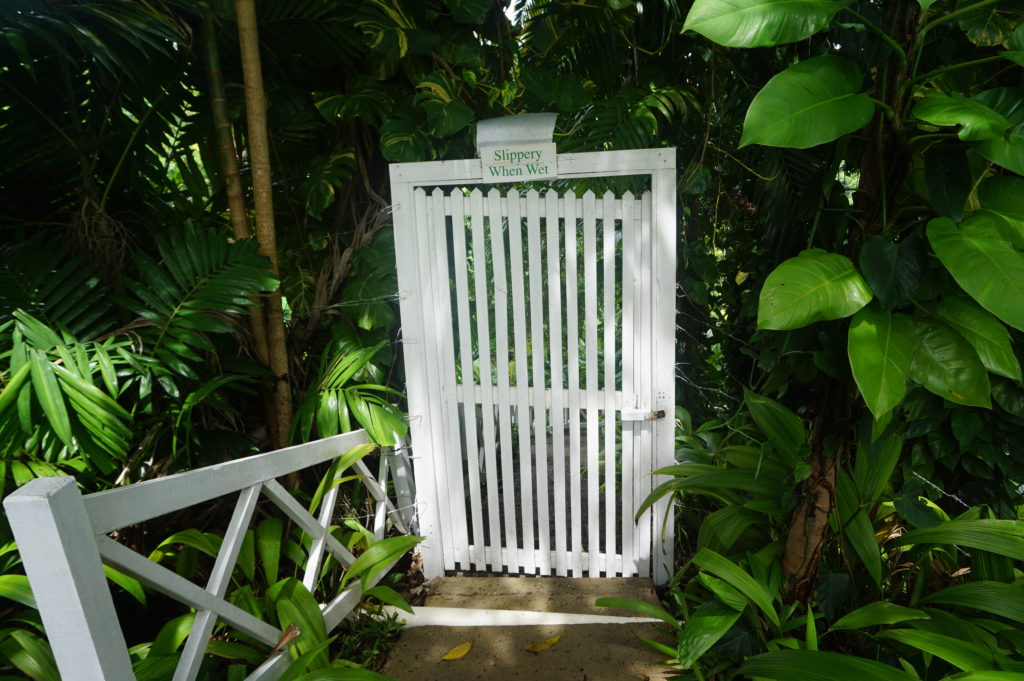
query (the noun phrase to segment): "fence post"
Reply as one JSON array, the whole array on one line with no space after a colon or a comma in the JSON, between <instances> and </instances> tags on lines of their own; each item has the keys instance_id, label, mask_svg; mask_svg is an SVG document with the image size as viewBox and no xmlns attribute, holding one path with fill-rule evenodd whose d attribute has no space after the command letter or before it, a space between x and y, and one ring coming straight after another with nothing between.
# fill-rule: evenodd
<instances>
[{"instance_id":1,"label":"fence post","mask_svg":"<svg viewBox=\"0 0 1024 681\"><path fill-rule=\"evenodd\" d=\"M135 681L124 638L117 618L93 533L81 495L73 477L48 477L33 480L7 497L3 502L59 669L64 679L80 681Z\"/></svg>"}]
</instances>

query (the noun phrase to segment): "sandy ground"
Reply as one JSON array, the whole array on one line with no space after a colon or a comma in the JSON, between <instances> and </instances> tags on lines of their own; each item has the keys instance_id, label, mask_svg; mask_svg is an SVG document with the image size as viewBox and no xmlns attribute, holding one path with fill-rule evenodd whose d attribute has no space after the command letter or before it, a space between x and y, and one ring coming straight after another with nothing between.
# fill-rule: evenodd
<instances>
[{"instance_id":1,"label":"sandy ground","mask_svg":"<svg viewBox=\"0 0 1024 681\"><path fill-rule=\"evenodd\" d=\"M641 681L667 678L668 671L656 663L663 657L635 638L641 636L671 644L654 624L594 624L563 626L419 627L405 629L383 672L399 681L467 681L479 679L502 681L526 680L537 681ZM635 613L594 607L594 600L601 597L628 597L657 602L651 581L641 579L571 579L515 577L450 577L428 582L427 606L621 615L629 616ZM460 659L447 661L440 660L451 649L465 641L473 641L471 651ZM540 652L529 652L523 647L555 637L562 637L553 646Z\"/></svg>"}]
</instances>

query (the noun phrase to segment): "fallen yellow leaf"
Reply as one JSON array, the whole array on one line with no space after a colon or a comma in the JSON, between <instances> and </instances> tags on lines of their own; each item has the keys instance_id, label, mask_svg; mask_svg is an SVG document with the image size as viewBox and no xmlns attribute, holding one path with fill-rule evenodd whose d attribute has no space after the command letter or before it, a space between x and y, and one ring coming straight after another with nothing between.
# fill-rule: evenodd
<instances>
[{"instance_id":1,"label":"fallen yellow leaf","mask_svg":"<svg viewBox=\"0 0 1024 681\"><path fill-rule=\"evenodd\" d=\"M458 659L463 657L470 652L472 645L472 641L467 641L456 646L450 650L440 659L446 661Z\"/></svg>"},{"instance_id":2,"label":"fallen yellow leaf","mask_svg":"<svg viewBox=\"0 0 1024 681\"><path fill-rule=\"evenodd\" d=\"M550 648L556 644L559 640L561 636L556 636L545 640L525 646L524 649L531 652L537 653Z\"/></svg>"}]
</instances>

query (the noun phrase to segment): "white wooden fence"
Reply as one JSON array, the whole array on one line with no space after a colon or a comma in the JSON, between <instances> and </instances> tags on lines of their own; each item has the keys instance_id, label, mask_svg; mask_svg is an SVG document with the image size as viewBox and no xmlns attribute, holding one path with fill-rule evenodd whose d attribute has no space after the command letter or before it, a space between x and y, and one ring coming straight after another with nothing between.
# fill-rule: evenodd
<instances>
[{"instance_id":1,"label":"white wooden fence","mask_svg":"<svg viewBox=\"0 0 1024 681\"><path fill-rule=\"evenodd\" d=\"M645 175L648 189L638 195L565 191L480 191L485 179L478 160L391 165L391 175L405 360L417 484L420 493L423 569L429 578L454 569L565 576L650 576L663 583L671 572L672 525L666 500L636 522L633 513L652 488L652 471L673 462L675 263L675 151L671 149L558 155L558 180Z\"/></svg>"},{"instance_id":2,"label":"white wooden fence","mask_svg":"<svg viewBox=\"0 0 1024 681\"><path fill-rule=\"evenodd\" d=\"M325 494L318 518L312 517L276 479L293 472L333 460L368 440L361 430L317 441L120 488L83 496L71 477L36 478L3 500L62 678L71 681L134 681L135 677L102 566L106 564L197 610L173 681L192 681L196 676L217 619L272 647L281 639L282 631L224 599L244 536L261 493L312 539L303 584L312 591L326 552L347 568L356 558L330 534L339 488L335 486ZM233 493L239 493L235 508L206 586L199 586L109 538L110 532ZM413 487L405 456L384 450L375 476L361 460L354 465L375 502L374 536L381 540L388 520L401 532L407 532L412 519ZM321 607L329 633L359 604L363 592L358 579ZM274 681L293 660L286 647L272 655L248 677L247 681ZM387 494L390 479L398 499L394 504Z\"/></svg>"}]
</instances>

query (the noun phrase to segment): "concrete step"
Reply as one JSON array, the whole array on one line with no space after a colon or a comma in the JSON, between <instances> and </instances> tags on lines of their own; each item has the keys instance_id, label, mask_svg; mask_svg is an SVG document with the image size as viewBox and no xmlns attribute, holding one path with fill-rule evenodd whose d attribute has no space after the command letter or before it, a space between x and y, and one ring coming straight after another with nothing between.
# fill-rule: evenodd
<instances>
[{"instance_id":1,"label":"concrete step","mask_svg":"<svg viewBox=\"0 0 1024 681\"><path fill-rule=\"evenodd\" d=\"M553 613L575 613L592 615L635 616L633 612L594 607L593 602L600 597L631 597L658 603L650 579L581 579L510 577L458 577L437 579L427 584L426 606L446 608L451 621L444 626L422 626L404 630L383 671L399 681L469 681L478 679L549 681L638 681L668 678L670 672L657 664L663 657L635 638L639 636L673 644L650 622L590 624L459 626L459 610L535 611ZM471 651L459 660L441 661L446 652L466 641L474 642ZM550 648L536 653L523 648L560 635L560 640ZM478 613L466 612L465 618L479 620Z\"/></svg>"}]
</instances>

